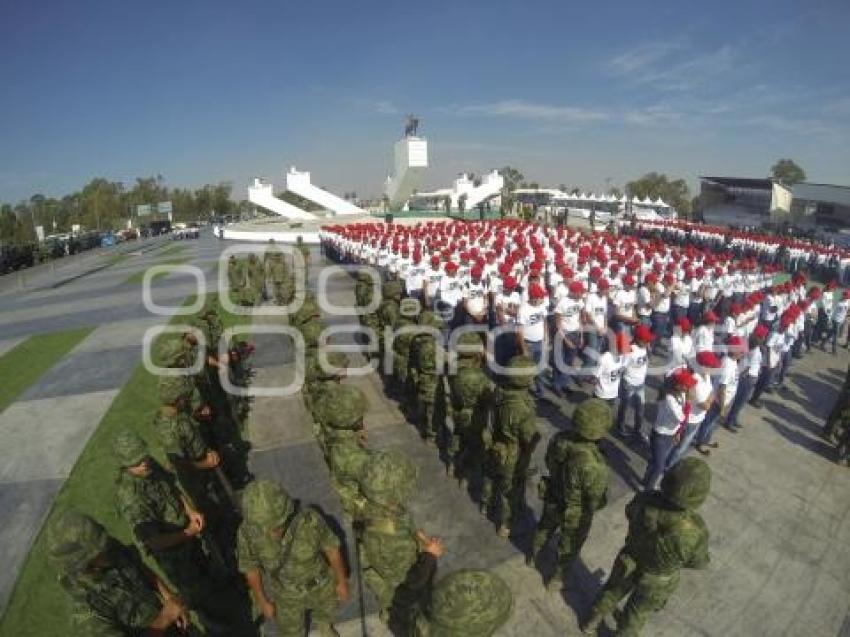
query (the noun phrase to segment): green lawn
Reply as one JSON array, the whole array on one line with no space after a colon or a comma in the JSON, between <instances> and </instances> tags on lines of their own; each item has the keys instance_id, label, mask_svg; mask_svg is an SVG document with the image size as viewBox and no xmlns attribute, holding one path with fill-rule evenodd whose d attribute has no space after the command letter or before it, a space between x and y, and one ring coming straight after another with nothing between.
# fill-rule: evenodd
<instances>
[{"instance_id":1,"label":"green lawn","mask_svg":"<svg viewBox=\"0 0 850 637\"><path fill-rule=\"evenodd\" d=\"M155 439L151 426L153 414L158 407L156 379L139 364L126 384L119 393L93 434L57 497L52 511L72 507L91 515L103 524L111 534L126 543L130 542L129 530L117 516L114 505L114 478L119 470L111 448L112 441L117 432L127 428L133 429L151 444ZM25 562L5 613L0 620L0 635L43 637L68 635L70 607L67 596L58 585L55 572L46 561L43 531L39 533ZM245 322L251 317L237 317L221 311L222 320L226 327ZM152 444L153 454L163 460L163 454ZM174 322L179 322L186 317L175 317Z\"/></svg>"},{"instance_id":2,"label":"green lawn","mask_svg":"<svg viewBox=\"0 0 850 637\"><path fill-rule=\"evenodd\" d=\"M142 283L143 281L146 270L142 270L129 276L124 282L126 284L133 284L137 285ZM168 259L150 265L179 265L188 262L190 258L182 258L178 259ZM170 275L172 273L166 272L162 272L153 276L152 281L155 281Z\"/></svg>"},{"instance_id":3,"label":"green lawn","mask_svg":"<svg viewBox=\"0 0 850 637\"><path fill-rule=\"evenodd\" d=\"M4 411L19 396L90 333L94 328L89 327L33 336L20 343L0 358L0 412Z\"/></svg>"}]
</instances>

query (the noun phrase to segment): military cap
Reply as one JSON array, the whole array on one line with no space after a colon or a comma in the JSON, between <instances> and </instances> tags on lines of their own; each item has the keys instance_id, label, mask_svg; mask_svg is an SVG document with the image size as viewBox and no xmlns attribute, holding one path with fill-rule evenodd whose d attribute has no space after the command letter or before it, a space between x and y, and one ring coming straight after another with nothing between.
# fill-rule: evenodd
<instances>
[{"instance_id":1,"label":"military cap","mask_svg":"<svg viewBox=\"0 0 850 637\"><path fill-rule=\"evenodd\" d=\"M416 467L407 455L397 450L384 450L375 453L372 460L366 468L361 479L361 487L364 494L370 501L389 507L397 506L405 502L412 496L418 481L418 472Z\"/></svg>"},{"instance_id":2,"label":"military cap","mask_svg":"<svg viewBox=\"0 0 850 637\"><path fill-rule=\"evenodd\" d=\"M332 351L325 355L328 366L320 364L318 353L313 353L306 356L305 377L309 379L320 380L328 380L338 378L345 375L349 360L347 356L342 352Z\"/></svg>"},{"instance_id":3,"label":"military cap","mask_svg":"<svg viewBox=\"0 0 850 637\"><path fill-rule=\"evenodd\" d=\"M699 458L685 458L678 463L665 474L661 483L661 491L666 499L673 504L683 509L696 509L704 502L710 490L711 472L709 465L703 460Z\"/></svg>"},{"instance_id":4,"label":"military cap","mask_svg":"<svg viewBox=\"0 0 850 637\"><path fill-rule=\"evenodd\" d=\"M429 618L429 634L433 637L488 637L506 623L513 611L513 598L510 590L504 581L492 572L481 570L461 570L448 575L436 585L433 593Z\"/></svg>"},{"instance_id":5,"label":"military cap","mask_svg":"<svg viewBox=\"0 0 850 637\"><path fill-rule=\"evenodd\" d=\"M138 465L143 460L150 455L149 450L145 441L132 431L124 430L115 436L113 443L113 450L123 467L130 467Z\"/></svg>"},{"instance_id":6,"label":"military cap","mask_svg":"<svg viewBox=\"0 0 850 637\"><path fill-rule=\"evenodd\" d=\"M613 417L611 409L607 402L598 398L588 398L578 405L573 414L574 431L580 437L590 441L596 441L605 436L611 426Z\"/></svg>"},{"instance_id":7,"label":"military cap","mask_svg":"<svg viewBox=\"0 0 850 637\"><path fill-rule=\"evenodd\" d=\"M479 356L484 350L483 343L480 336L477 332L463 332L457 340L457 345L463 346L463 350L458 350L457 355L461 358L469 358ZM473 347L478 349L470 351Z\"/></svg>"},{"instance_id":8,"label":"military cap","mask_svg":"<svg viewBox=\"0 0 850 637\"><path fill-rule=\"evenodd\" d=\"M437 329L441 329L443 325L443 320L439 315L427 309L420 314L418 324Z\"/></svg>"},{"instance_id":9,"label":"military cap","mask_svg":"<svg viewBox=\"0 0 850 637\"><path fill-rule=\"evenodd\" d=\"M530 357L521 355L512 357L507 364L508 371L501 379L501 383L505 388L520 389L526 389L531 386L536 370L536 365Z\"/></svg>"},{"instance_id":10,"label":"military cap","mask_svg":"<svg viewBox=\"0 0 850 637\"><path fill-rule=\"evenodd\" d=\"M402 287L400 281L392 280L394 281L389 281L383 284L382 289L382 294L385 299L392 299L399 300L402 295Z\"/></svg>"},{"instance_id":11,"label":"military cap","mask_svg":"<svg viewBox=\"0 0 850 637\"><path fill-rule=\"evenodd\" d=\"M171 368L184 366L185 348L181 336L175 333L167 333L159 336L154 343L151 352L151 358L153 363L159 367L166 367Z\"/></svg>"},{"instance_id":12,"label":"military cap","mask_svg":"<svg viewBox=\"0 0 850 637\"><path fill-rule=\"evenodd\" d=\"M46 539L48 561L63 574L73 574L81 572L90 564L92 560L107 549L109 544L109 537L104 528L92 518L73 510L66 510L54 516L48 525Z\"/></svg>"},{"instance_id":13,"label":"military cap","mask_svg":"<svg viewBox=\"0 0 850 637\"><path fill-rule=\"evenodd\" d=\"M275 482L265 479L257 479L248 484L245 488L242 495L242 507L244 519L249 522L268 528L274 528L284 525L287 519L291 516L295 509L295 504L288 494Z\"/></svg>"},{"instance_id":14,"label":"military cap","mask_svg":"<svg viewBox=\"0 0 850 637\"><path fill-rule=\"evenodd\" d=\"M362 429L362 420L367 407L367 399L361 390L351 385L339 385L332 388L330 393L316 408L319 419L326 425L334 429Z\"/></svg>"},{"instance_id":15,"label":"military cap","mask_svg":"<svg viewBox=\"0 0 850 637\"><path fill-rule=\"evenodd\" d=\"M193 384L191 380L188 376L160 376L158 382L158 388L160 399L163 404L174 405L180 398L190 394L193 390Z\"/></svg>"}]
</instances>

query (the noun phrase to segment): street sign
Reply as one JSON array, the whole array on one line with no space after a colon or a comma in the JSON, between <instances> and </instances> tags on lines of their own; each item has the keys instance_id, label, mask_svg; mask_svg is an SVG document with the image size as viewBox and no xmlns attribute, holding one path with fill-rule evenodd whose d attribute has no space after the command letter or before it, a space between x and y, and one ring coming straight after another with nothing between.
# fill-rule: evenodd
<instances>
[{"instance_id":1,"label":"street sign","mask_svg":"<svg viewBox=\"0 0 850 637\"><path fill-rule=\"evenodd\" d=\"M150 215L152 212L152 206L149 204L142 205L136 205L136 212L138 217Z\"/></svg>"},{"instance_id":2,"label":"street sign","mask_svg":"<svg viewBox=\"0 0 850 637\"><path fill-rule=\"evenodd\" d=\"M172 211L172 201L165 201L157 203L157 212L161 214L166 214L171 215Z\"/></svg>"}]
</instances>

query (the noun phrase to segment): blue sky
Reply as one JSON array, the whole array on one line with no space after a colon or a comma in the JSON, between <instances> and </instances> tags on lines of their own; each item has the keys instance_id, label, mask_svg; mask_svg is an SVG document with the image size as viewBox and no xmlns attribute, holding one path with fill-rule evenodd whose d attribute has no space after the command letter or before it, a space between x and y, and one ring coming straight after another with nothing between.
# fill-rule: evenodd
<instances>
[{"instance_id":1,"label":"blue sky","mask_svg":"<svg viewBox=\"0 0 850 637\"><path fill-rule=\"evenodd\" d=\"M312 171L314 182L336 190L379 195L406 112L418 113L432 153L427 186L446 186L460 170L481 172L510 163L539 182L600 190L657 169L695 184L699 174L763 176L777 157L792 157L805 167L810 180L850 185L850 4L846 0L793 2L730 1L474 2L430 0L426 2L220 2L216 1L76 2L0 0L0 201L15 201L37 192L61 196L96 175L127 182L138 176L161 173L170 185L191 186L218 180L232 180L238 197L255 174L281 184L285 165Z\"/></svg>"}]
</instances>

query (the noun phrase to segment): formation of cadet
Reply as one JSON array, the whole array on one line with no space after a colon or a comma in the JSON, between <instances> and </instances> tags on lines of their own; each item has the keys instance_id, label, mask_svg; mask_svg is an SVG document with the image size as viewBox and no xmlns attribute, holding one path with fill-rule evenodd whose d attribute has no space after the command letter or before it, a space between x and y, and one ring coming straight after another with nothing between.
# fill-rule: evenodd
<instances>
[{"instance_id":1,"label":"formation of cadet","mask_svg":"<svg viewBox=\"0 0 850 637\"><path fill-rule=\"evenodd\" d=\"M572 417L573 425L571 430L558 433L551 439L546 452L545 461L549 474L539 482L540 497L543 501L543 510L527 560L530 564L556 531L560 532L557 550L557 568L550 582L550 588L556 588L564 582L571 564L578 555L589 533L594 513L605 505L609 476L608 465L597 444L607 433L613 423L610 406L603 400L590 398L578 405Z\"/></svg>"},{"instance_id":2,"label":"formation of cadet","mask_svg":"<svg viewBox=\"0 0 850 637\"><path fill-rule=\"evenodd\" d=\"M850 467L850 368L848 368L844 383L834 406L827 418L823 433L824 437L836 447L836 458L838 463Z\"/></svg>"}]
</instances>

